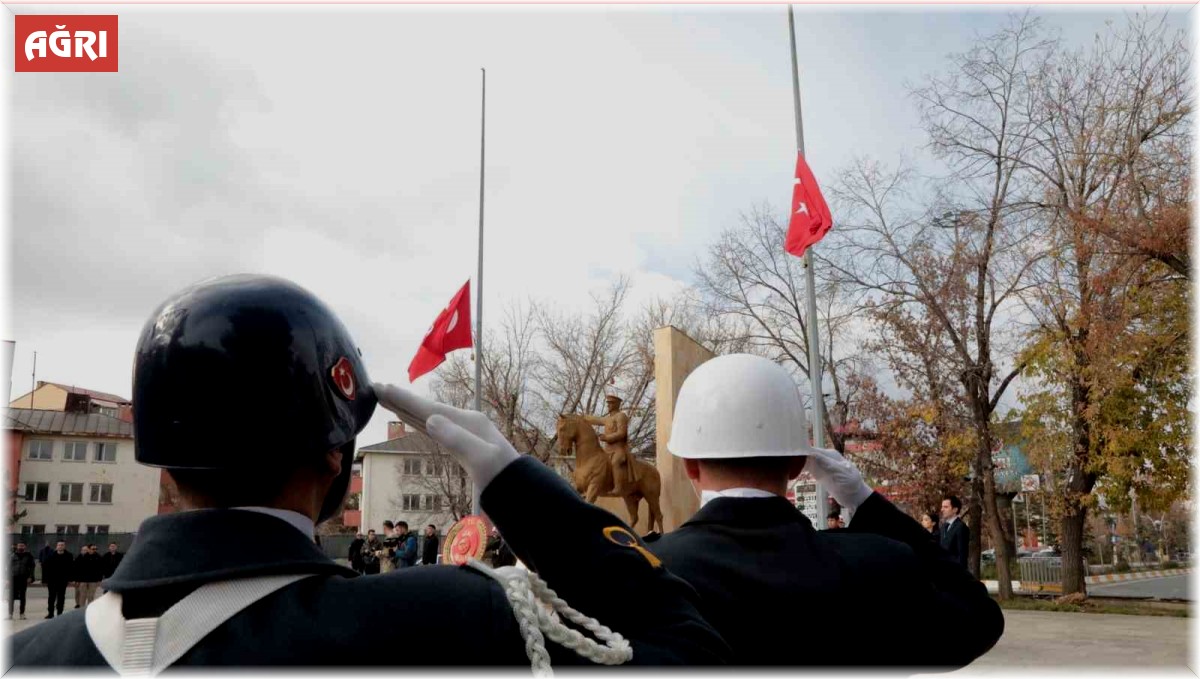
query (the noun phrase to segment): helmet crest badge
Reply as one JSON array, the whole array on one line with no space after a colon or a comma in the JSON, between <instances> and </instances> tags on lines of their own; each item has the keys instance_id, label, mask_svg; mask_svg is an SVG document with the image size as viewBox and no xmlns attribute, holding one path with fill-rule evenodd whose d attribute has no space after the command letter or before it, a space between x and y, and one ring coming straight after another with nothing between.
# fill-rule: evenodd
<instances>
[{"instance_id":1,"label":"helmet crest badge","mask_svg":"<svg viewBox=\"0 0 1200 679\"><path fill-rule=\"evenodd\" d=\"M345 399L355 401L356 383L352 366L348 359L343 355L332 368L330 373L332 380L338 391Z\"/></svg>"}]
</instances>

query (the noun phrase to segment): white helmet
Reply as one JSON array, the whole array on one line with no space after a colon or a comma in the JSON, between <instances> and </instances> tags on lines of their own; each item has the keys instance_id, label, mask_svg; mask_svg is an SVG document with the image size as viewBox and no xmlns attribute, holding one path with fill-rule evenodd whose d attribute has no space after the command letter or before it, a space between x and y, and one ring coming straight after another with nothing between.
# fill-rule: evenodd
<instances>
[{"instance_id":1,"label":"white helmet","mask_svg":"<svg viewBox=\"0 0 1200 679\"><path fill-rule=\"evenodd\" d=\"M731 354L714 358L701 365L685 379L677 398L668 448L674 456L685 458L734 458L800 456L811 454L806 416L797 386L786 369L763 357L747 354Z\"/></svg>"}]
</instances>

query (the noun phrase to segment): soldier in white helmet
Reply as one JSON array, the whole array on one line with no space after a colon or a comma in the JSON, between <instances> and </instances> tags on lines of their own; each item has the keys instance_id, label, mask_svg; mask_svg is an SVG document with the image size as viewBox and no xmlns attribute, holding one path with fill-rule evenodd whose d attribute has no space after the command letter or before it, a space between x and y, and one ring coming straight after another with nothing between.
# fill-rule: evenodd
<instances>
[{"instance_id":1,"label":"soldier in white helmet","mask_svg":"<svg viewBox=\"0 0 1200 679\"><path fill-rule=\"evenodd\" d=\"M695 587L701 598L701 612L734 649L733 665L900 666L937 667L966 665L990 649L1003 633L1003 614L981 583L950 557L922 527L866 484L858 470L836 451L812 448L798 387L784 368L764 358L742 354L717 357L700 366L685 381L678 395L668 449L683 460L688 477L700 498L701 508L686 524L648 544L667 567ZM856 511L847 529L819 532L785 496L788 484L806 468L841 505ZM928 644L929 631L937 630L938 643Z\"/></svg>"}]
</instances>

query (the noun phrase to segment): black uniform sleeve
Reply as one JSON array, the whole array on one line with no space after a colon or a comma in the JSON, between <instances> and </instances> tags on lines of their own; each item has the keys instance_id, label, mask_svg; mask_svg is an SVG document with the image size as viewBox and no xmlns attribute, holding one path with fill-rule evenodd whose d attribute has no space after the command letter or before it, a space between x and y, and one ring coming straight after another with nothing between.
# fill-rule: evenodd
<instances>
[{"instance_id":1,"label":"black uniform sleeve","mask_svg":"<svg viewBox=\"0 0 1200 679\"><path fill-rule=\"evenodd\" d=\"M915 659L921 664L962 666L969 663L991 649L1003 633L1004 621L1002 611L979 581L913 519L897 508L879 493L872 493L856 512L849 527L850 532L873 533L907 544L911 548L919 563L919 575L927 576L933 590L919 611L914 611L922 620L907 622L921 630L938 629L938 644L919 643L914 646L929 650L928 657Z\"/></svg>"},{"instance_id":2,"label":"black uniform sleeve","mask_svg":"<svg viewBox=\"0 0 1200 679\"><path fill-rule=\"evenodd\" d=\"M965 565L969 563L968 560L970 537L970 529L960 518L959 523L962 523L960 531L958 533L958 542L956 546L956 554L959 563Z\"/></svg>"},{"instance_id":3,"label":"black uniform sleeve","mask_svg":"<svg viewBox=\"0 0 1200 679\"><path fill-rule=\"evenodd\" d=\"M697 611L692 587L669 573L628 526L607 511L587 503L558 476L536 460L525 456L507 466L485 489L481 498L482 506L519 559L540 575L567 604L626 637L634 648L631 664L648 665L681 664L694 665L727 663L731 655L727 645ZM554 652L555 663L571 660Z\"/></svg>"}]
</instances>

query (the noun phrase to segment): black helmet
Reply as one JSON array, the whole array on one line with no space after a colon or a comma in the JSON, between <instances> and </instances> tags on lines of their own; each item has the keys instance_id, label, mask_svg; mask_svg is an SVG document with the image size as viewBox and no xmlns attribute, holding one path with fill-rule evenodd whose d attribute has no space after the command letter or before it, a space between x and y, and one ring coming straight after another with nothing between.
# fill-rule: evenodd
<instances>
[{"instance_id":1,"label":"black helmet","mask_svg":"<svg viewBox=\"0 0 1200 679\"><path fill-rule=\"evenodd\" d=\"M377 403L358 348L336 316L312 294L287 280L261 275L234 275L202 281L169 297L152 315L141 332L136 352L133 380L133 418L136 460L146 465L174 469L239 469L290 470L303 461L344 446L343 476L348 484L355 437L367 425Z\"/></svg>"}]
</instances>

